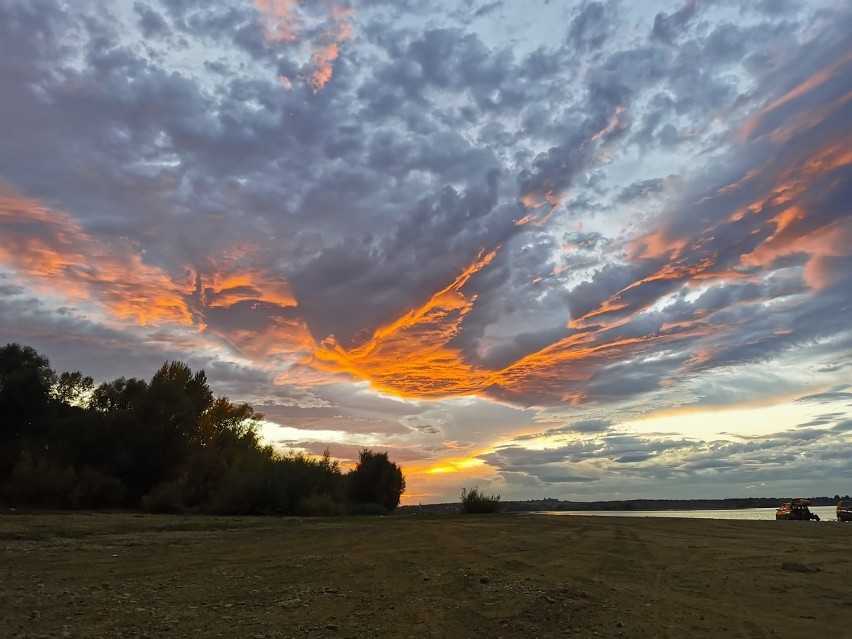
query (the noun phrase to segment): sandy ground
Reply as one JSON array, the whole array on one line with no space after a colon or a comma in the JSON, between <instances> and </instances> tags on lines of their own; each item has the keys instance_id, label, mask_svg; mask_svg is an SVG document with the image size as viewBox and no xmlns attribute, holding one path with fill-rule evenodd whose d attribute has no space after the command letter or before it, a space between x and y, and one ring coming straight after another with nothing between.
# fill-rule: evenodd
<instances>
[{"instance_id":1,"label":"sandy ground","mask_svg":"<svg viewBox=\"0 0 852 639\"><path fill-rule=\"evenodd\" d=\"M398 516L382 518L324 519L179 517L120 514L9 514L0 517L0 637L160 638L209 637L258 638L313 637L612 637L684 639L698 637L852 637L852 523L694 520L523 515L447 516Z\"/></svg>"}]
</instances>

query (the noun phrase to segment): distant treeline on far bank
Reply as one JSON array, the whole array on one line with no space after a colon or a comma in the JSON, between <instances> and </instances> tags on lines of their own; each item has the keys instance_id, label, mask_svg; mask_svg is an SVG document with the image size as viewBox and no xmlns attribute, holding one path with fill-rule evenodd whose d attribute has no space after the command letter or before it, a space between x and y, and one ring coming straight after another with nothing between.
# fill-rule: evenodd
<instances>
[{"instance_id":1,"label":"distant treeline on far bank","mask_svg":"<svg viewBox=\"0 0 852 639\"><path fill-rule=\"evenodd\" d=\"M572 501L549 498L529 500L501 502L501 512L578 511L634 511L691 510L731 510L757 508L777 508L781 503L791 501L791 496L785 497L755 497L712 499L642 499L599 501ZM428 513L432 514L458 512L459 508L458 503L443 503L399 507L399 513ZM834 506L840 501L852 501L852 497L836 495L832 497L825 496L808 498L814 506Z\"/></svg>"}]
</instances>

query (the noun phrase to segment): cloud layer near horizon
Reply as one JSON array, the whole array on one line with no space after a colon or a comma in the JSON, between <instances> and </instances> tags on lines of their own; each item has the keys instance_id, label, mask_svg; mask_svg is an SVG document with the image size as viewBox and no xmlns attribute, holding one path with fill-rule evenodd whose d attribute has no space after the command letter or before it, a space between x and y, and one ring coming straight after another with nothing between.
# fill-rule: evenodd
<instances>
[{"instance_id":1,"label":"cloud layer near horizon","mask_svg":"<svg viewBox=\"0 0 852 639\"><path fill-rule=\"evenodd\" d=\"M627 432L625 421L664 412L778 403L835 389L850 375L852 280L852 54L848 42L852 11L825 3L649 3L580 2L522 16L512 2L482 3L467 11L450 2L428 7L400 2L302 3L292 0L78 3L40 0L0 6L3 97L0 101L0 337L41 347L58 367L79 368L104 379L124 374L147 375L166 358L205 368L219 391L253 403L281 428L281 441L308 450L334 445L345 460L362 444L389 448L416 470L458 471L519 493L582 482L599 491L608 482L643 476L655 490L676 467L697 482L714 467L721 484L743 485L785 473L778 454L763 463L732 435L717 445L704 431L663 436ZM849 401L839 398L804 428L825 453L849 442ZM840 467L803 471L786 471L816 487ZM768 438L789 453L796 444L781 427Z\"/></svg>"}]
</instances>

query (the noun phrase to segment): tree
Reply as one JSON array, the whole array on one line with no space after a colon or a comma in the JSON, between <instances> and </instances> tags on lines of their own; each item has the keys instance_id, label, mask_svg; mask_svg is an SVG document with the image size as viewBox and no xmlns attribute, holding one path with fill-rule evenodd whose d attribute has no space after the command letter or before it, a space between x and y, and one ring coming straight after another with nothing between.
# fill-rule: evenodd
<instances>
[{"instance_id":1,"label":"tree","mask_svg":"<svg viewBox=\"0 0 852 639\"><path fill-rule=\"evenodd\" d=\"M54 383L51 389L51 393L54 398L63 404L87 407L89 396L94 387L93 377L85 376L79 371L73 372L63 372Z\"/></svg>"},{"instance_id":2,"label":"tree","mask_svg":"<svg viewBox=\"0 0 852 639\"><path fill-rule=\"evenodd\" d=\"M121 377L111 382L105 382L98 386L93 392L89 403L89 407L101 412L107 412L125 410L130 410L138 405L144 397L148 387L145 381L134 378L127 379Z\"/></svg>"},{"instance_id":3,"label":"tree","mask_svg":"<svg viewBox=\"0 0 852 639\"><path fill-rule=\"evenodd\" d=\"M243 440L252 446L256 446L259 440L257 432L260 423L263 419L263 415L255 412L251 406L245 403L237 405L230 402L227 397L220 396L214 400L199 418L195 430L192 436L193 442L203 447L216 444L224 444L224 439Z\"/></svg>"},{"instance_id":4,"label":"tree","mask_svg":"<svg viewBox=\"0 0 852 639\"><path fill-rule=\"evenodd\" d=\"M206 375L203 370L193 374L188 365L174 361L165 364L155 373L144 394L134 406L134 413L140 417L156 443L158 456L156 465L163 475L175 470L181 459L185 458L195 439L200 418L213 403L213 394L207 383Z\"/></svg>"},{"instance_id":5,"label":"tree","mask_svg":"<svg viewBox=\"0 0 852 639\"><path fill-rule=\"evenodd\" d=\"M365 448L360 454L360 458L356 468L347 475L349 486L349 498L355 504L377 504L389 511L394 510L399 504L401 496L405 489L405 481L403 473L399 467L388 459L387 452L377 453Z\"/></svg>"},{"instance_id":6,"label":"tree","mask_svg":"<svg viewBox=\"0 0 852 639\"><path fill-rule=\"evenodd\" d=\"M30 347L10 344L0 349L0 498L35 504L73 508L126 506L155 511L178 511L186 509L233 514L268 513L334 516L346 513L351 505L361 506L355 512L385 512L395 509L406 486L402 470L383 453L363 450L356 468L345 476L327 449L320 459L301 453L280 453L262 442L259 430L263 417L248 404L233 404L225 397L214 397L204 371L193 372L186 364L175 361L165 363L149 381L121 378L95 386L91 378L78 371L55 374L48 360Z\"/></svg>"},{"instance_id":7,"label":"tree","mask_svg":"<svg viewBox=\"0 0 852 639\"><path fill-rule=\"evenodd\" d=\"M247 454L260 448L258 426L263 417L247 404L234 405L225 397L218 397L200 417L190 441L189 451L180 465L178 483L184 503L188 506L204 505L219 490L234 466Z\"/></svg>"},{"instance_id":8,"label":"tree","mask_svg":"<svg viewBox=\"0 0 852 639\"><path fill-rule=\"evenodd\" d=\"M214 396L208 385L205 372L201 370L193 374L188 365L175 361L164 364L155 374L150 382L144 402L147 416L156 422L170 434L181 439L188 439L194 436L200 416L213 404Z\"/></svg>"},{"instance_id":9,"label":"tree","mask_svg":"<svg viewBox=\"0 0 852 639\"><path fill-rule=\"evenodd\" d=\"M51 397L50 393L56 379L56 373L52 370L48 359L38 353L32 347L11 343L0 349L0 425L0 441L7 439L29 434L36 419L46 413L50 405Z\"/></svg>"}]
</instances>

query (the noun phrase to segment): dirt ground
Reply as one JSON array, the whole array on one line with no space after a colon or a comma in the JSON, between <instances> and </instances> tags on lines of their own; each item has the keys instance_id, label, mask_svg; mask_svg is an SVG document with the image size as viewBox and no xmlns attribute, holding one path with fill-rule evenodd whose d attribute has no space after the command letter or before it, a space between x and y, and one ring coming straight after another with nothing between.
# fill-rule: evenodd
<instances>
[{"instance_id":1,"label":"dirt ground","mask_svg":"<svg viewBox=\"0 0 852 639\"><path fill-rule=\"evenodd\" d=\"M182 517L123 514L16 514L0 515L0 637L149 638L425 637L474 638L593 637L670 638L852 637L852 524L524 515L412 516L340 519Z\"/></svg>"}]
</instances>

